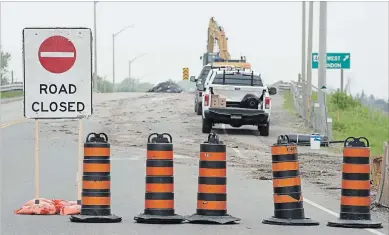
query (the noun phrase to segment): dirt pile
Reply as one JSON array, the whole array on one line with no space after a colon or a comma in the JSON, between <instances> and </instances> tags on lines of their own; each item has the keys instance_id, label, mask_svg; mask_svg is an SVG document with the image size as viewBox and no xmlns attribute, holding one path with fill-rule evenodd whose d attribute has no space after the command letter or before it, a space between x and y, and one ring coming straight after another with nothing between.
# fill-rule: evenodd
<instances>
[{"instance_id":1,"label":"dirt pile","mask_svg":"<svg viewBox=\"0 0 389 235\"><path fill-rule=\"evenodd\" d=\"M154 87L149 90L148 92L152 92L167 93L180 93L184 90L181 87L172 81L165 81L167 82L162 82L158 84Z\"/></svg>"}]
</instances>

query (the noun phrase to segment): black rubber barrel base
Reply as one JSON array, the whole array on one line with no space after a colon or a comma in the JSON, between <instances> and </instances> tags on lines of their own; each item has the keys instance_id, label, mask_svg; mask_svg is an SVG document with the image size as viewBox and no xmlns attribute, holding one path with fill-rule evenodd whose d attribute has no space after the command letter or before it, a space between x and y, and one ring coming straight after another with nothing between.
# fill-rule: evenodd
<instances>
[{"instance_id":1,"label":"black rubber barrel base","mask_svg":"<svg viewBox=\"0 0 389 235\"><path fill-rule=\"evenodd\" d=\"M202 215L194 214L192 215L187 217L186 219L187 219L189 223L198 224L233 224L241 220L240 218L237 218L227 214L228 215L222 216L214 216Z\"/></svg>"},{"instance_id":2,"label":"black rubber barrel base","mask_svg":"<svg viewBox=\"0 0 389 235\"><path fill-rule=\"evenodd\" d=\"M287 219L271 217L272 218L266 219L265 218L262 222L263 224L280 225L285 225L306 226L316 226L320 224L320 223L309 218L297 219Z\"/></svg>"},{"instance_id":3,"label":"black rubber barrel base","mask_svg":"<svg viewBox=\"0 0 389 235\"><path fill-rule=\"evenodd\" d=\"M329 222L328 221L327 226L331 227L335 227L354 228L383 228L382 223L378 222L375 222L371 220L343 220L339 219L335 222Z\"/></svg>"},{"instance_id":4,"label":"black rubber barrel base","mask_svg":"<svg viewBox=\"0 0 389 235\"><path fill-rule=\"evenodd\" d=\"M118 223L122 221L122 217L117 216L115 215L103 216L99 216L81 215L73 215L70 217L70 221L72 222L87 223Z\"/></svg>"},{"instance_id":5,"label":"black rubber barrel base","mask_svg":"<svg viewBox=\"0 0 389 235\"><path fill-rule=\"evenodd\" d=\"M134 217L134 220L138 223L157 224L178 224L182 223L185 219L183 216L175 214L173 215L151 215L142 213L142 214L139 215Z\"/></svg>"}]
</instances>

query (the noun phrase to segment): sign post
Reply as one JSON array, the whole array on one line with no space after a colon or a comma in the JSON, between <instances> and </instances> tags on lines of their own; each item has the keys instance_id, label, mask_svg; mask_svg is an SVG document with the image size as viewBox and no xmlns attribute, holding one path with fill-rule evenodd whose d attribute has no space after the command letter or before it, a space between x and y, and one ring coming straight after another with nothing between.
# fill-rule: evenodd
<instances>
[{"instance_id":1,"label":"sign post","mask_svg":"<svg viewBox=\"0 0 389 235\"><path fill-rule=\"evenodd\" d=\"M188 80L189 78L189 68L183 68L183 80Z\"/></svg>"},{"instance_id":2,"label":"sign post","mask_svg":"<svg viewBox=\"0 0 389 235\"><path fill-rule=\"evenodd\" d=\"M24 117L30 119L35 119L35 204L39 204L39 130L38 119L79 119L79 147L82 148L83 123L82 119L93 114L92 99L92 36L91 29L87 28L23 28L24 91ZM80 160L82 164L82 151L79 149L79 164L78 174L81 175ZM78 184L82 182L78 175ZM78 199L80 199L80 192L78 192Z\"/></svg>"},{"instance_id":3,"label":"sign post","mask_svg":"<svg viewBox=\"0 0 389 235\"><path fill-rule=\"evenodd\" d=\"M350 62L351 58L351 54L349 53L327 53L326 64L326 68L329 69L340 69L341 74L340 76L341 80L340 91L343 92L344 76L343 78L344 73L344 69L349 69L351 68L351 64ZM312 69L318 69L319 65L319 53L312 53Z\"/></svg>"}]
</instances>

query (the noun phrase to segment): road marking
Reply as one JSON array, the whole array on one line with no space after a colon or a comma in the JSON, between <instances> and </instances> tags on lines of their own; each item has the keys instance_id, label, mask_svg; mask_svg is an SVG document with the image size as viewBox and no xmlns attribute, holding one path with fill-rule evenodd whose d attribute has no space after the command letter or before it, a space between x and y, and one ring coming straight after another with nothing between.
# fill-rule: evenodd
<instances>
[{"instance_id":1,"label":"road marking","mask_svg":"<svg viewBox=\"0 0 389 235\"><path fill-rule=\"evenodd\" d=\"M316 203L304 197L304 201L313 206L333 216L338 217L339 217L339 214ZM373 229L367 229L367 228L363 230L365 230L376 235L387 235L385 234ZM232 148L234 152L238 155L239 158L244 158L242 153L236 148ZM225 127L226 127L225 124L222 124L222 128L224 133L228 135L226 130ZM272 183L272 180L266 180L267 182Z\"/></svg>"},{"instance_id":2,"label":"road marking","mask_svg":"<svg viewBox=\"0 0 389 235\"><path fill-rule=\"evenodd\" d=\"M19 120L11 122L5 123L1 125L0 124L0 129L1 129L15 125L26 121L26 119L22 119L24 120Z\"/></svg>"}]
</instances>

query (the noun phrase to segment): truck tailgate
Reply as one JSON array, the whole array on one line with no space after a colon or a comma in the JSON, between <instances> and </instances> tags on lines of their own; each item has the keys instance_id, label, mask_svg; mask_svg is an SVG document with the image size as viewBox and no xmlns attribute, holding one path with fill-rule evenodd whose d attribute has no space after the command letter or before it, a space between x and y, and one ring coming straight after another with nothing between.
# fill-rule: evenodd
<instances>
[{"instance_id":1,"label":"truck tailgate","mask_svg":"<svg viewBox=\"0 0 389 235\"><path fill-rule=\"evenodd\" d=\"M263 87L253 86L238 86L224 85L220 85L212 84L213 89L213 93L216 94L226 97L227 102L228 101L239 102L243 99L245 95L250 94L257 95L255 96L260 97L262 94L264 89Z\"/></svg>"}]
</instances>

